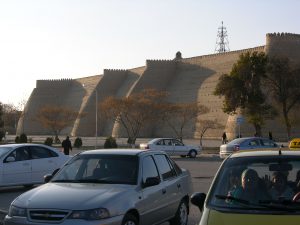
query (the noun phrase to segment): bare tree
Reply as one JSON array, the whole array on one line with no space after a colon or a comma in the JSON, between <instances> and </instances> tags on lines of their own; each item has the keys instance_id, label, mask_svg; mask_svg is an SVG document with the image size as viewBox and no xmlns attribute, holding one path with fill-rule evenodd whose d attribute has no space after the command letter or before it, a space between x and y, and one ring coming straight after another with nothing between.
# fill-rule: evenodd
<instances>
[{"instance_id":1,"label":"bare tree","mask_svg":"<svg viewBox=\"0 0 300 225\"><path fill-rule=\"evenodd\" d=\"M21 115L21 111L19 111L17 107L12 104L3 104L3 113L4 127L5 131L7 131L10 133L15 133L16 131L17 122L19 119Z\"/></svg>"},{"instance_id":2,"label":"bare tree","mask_svg":"<svg viewBox=\"0 0 300 225\"><path fill-rule=\"evenodd\" d=\"M208 108L202 105L200 105L196 102L191 102L193 103L169 103L169 104L165 106L165 113L163 119L173 131L176 135L176 137L182 141L182 140L184 136L184 128L188 125L190 121L196 119L199 114L203 114L208 112Z\"/></svg>"},{"instance_id":3,"label":"bare tree","mask_svg":"<svg viewBox=\"0 0 300 225\"><path fill-rule=\"evenodd\" d=\"M200 125L200 126L196 128L200 133L200 146L202 146L202 143L203 137L207 130L212 129L216 129L224 127L219 123L218 124L217 120L198 120L198 121Z\"/></svg>"},{"instance_id":4,"label":"bare tree","mask_svg":"<svg viewBox=\"0 0 300 225\"><path fill-rule=\"evenodd\" d=\"M51 130L51 132L55 135L55 139L58 140L58 136L62 130L66 128L72 124L78 116L79 117L83 116L81 113L79 116L79 113L68 107L63 106L51 105L47 105L39 109L36 115L36 121L37 121L45 128Z\"/></svg>"},{"instance_id":5,"label":"bare tree","mask_svg":"<svg viewBox=\"0 0 300 225\"><path fill-rule=\"evenodd\" d=\"M135 144L136 138L139 136L141 129L150 123L158 119L160 114L162 116L163 105L162 103L167 95L167 93L163 91L158 91L154 89L145 89L144 91L137 93L131 94L130 96L122 98L110 97L106 98L99 106L102 114L105 118L110 119L118 123L123 126L127 134L130 144Z\"/></svg>"}]
</instances>

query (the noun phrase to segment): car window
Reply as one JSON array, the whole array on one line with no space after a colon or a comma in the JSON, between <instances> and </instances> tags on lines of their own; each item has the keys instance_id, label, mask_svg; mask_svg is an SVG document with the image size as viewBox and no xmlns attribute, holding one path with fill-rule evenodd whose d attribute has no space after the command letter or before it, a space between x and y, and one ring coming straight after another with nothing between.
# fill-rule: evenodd
<instances>
[{"instance_id":1,"label":"car window","mask_svg":"<svg viewBox=\"0 0 300 225\"><path fill-rule=\"evenodd\" d=\"M164 145L164 141L163 140L159 140L156 144L157 145Z\"/></svg>"},{"instance_id":2,"label":"car window","mask_svg":"<svg viewBox=\"0 0 300 225\"><path fill-rule=\"evenodd\" d=\"M143 159L142 175L143 183L145 183L147 178L154 177L159 178L159 174L153 158L152 156L148 156Z\"/></svg>"},{"instance_id":3,"label":"car window","mask_svg":"<svg viewBox=\"0 0 300 225\"><path fill-rule=\"evenodd\" d=\"M164 145L172 145L172 140L170 139L165 139L164 141Z\"/></svg>"},{"instance_id":4,"label":"car window","mask_svg":"<svg viewBox=\"0 0 300 225\"><path fill-rule=\"evenodd\" d=\"M48 158L57 156L57 153L55 153L52 151L43 147L37 146L30 146L30 150L32 159Z\"/></svg>"},{"instance_id":5,"label":"car window","mask_svg":"<svg viewBox=\"0 0 300 225\"><path fill-rule=\"evenodd\" d=\"M262 146L269 147L276 147L277 146L272 140L266 139L261 139Z\"/></svg>"},{"instance_id":6,"label":"car window","mask_svg":"<svg viewBox=\"0 0 300 225\"><path fill-rule=\"evenodd\" d=\"M300 157L294 156L286 156L278 155L278 157L274 156L273 157L267 156L256 157L230 158L224 162L212 186L211 191L208 197L208 206L223 208L224 210L229 208L233 212L239 212L242 210L249 210L251 214L253 207L261 207L262 209L271 211L277 209L270 207L274 204L277 204L277 207L288 208L294 209L295 206L300 212L300 206L292 203L293 196L300 191Z\"/></svg>"},{"instance_id":7,"label":"car window","mask_svg":"<svg viewBox=\"0 0 300 225\"><path fill-rule=\"evenodd\" d=\"M260 146L259 140L253 139L255 140L250 140L248 143L248 145L253 147Z\"/></svg>"},{"instance_id":8,"label":"car window","mask_svg":"<svg viewBox=\"0 0 300 225\"><path fill-rule=\"evenodd\" d=\"M137 183L138 165L138 159L136 156L102 155L96 155L80 155L76 156L63 167L59 172L52 180L54 182L62 182L66 181L71 182L83 182L94 183L135 184Z\"/></svg>"},{"instance_id":9,"label":"car window","mask_svg":"<svg viewBox=\"0 0 300 225\"><path fill-rule=\"evenodd\" d=\"M176 176L176 172L174 168L173 167L170 162L165 155L161 154L155 154L154 157L159 171L162 175L164 181L165 180Z\"/></svg>"},{"instance_id":10,"label":"car window","mask_svg":"<svg viewBox=\"0 0 300 225\"><path fill-rule=\"evenodd\" d=\"M15 159L15 161L21 161L30 160L30 156L29 151L27 147L20 147L16 149L9 154L7 158L10 157L16 158Z\"/></svg>"},{"instance_id":11,"label":"car window","mask_svg":"<svg viewBox=\"0 0 300 225\"><path fill-rule=\"evenodd\" d=\"M183 143L179 141L174 139L173 142L175 146L183 146Z\"/></svg>"}]
</instances>

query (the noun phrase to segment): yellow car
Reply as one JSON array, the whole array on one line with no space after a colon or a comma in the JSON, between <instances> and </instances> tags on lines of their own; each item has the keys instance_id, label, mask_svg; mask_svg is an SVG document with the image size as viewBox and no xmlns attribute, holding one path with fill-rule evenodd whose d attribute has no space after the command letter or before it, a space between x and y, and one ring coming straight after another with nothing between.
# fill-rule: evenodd
<instances>
[{"instance_id":1,"label":"yellow car","mask_svg":"<svg viewBox=\"0 0 300 225\"><path fill-rule=\"evenodd\" d=\"M289 149L292 150L300 150L300 138L295 138L291 140L289 144Z\"/></svg>"},{"instance_id":2,"label":"yellow car","mask_svg":"<svg viewBox=\"0 0 300 225\"><path fill-rule=\"evenodd\" d=\"M207 195L204 193L194 193L191 197L191 203L199 207L202 212L202 216L199 225L264 225L268 224L277 225L287 224L292 225L298 225L300 220L300 151L285 151L277 150L275 151L265 151L243 152L236 153L231 155L223 162L214 179Z\"/></svg>"}]
</instances>

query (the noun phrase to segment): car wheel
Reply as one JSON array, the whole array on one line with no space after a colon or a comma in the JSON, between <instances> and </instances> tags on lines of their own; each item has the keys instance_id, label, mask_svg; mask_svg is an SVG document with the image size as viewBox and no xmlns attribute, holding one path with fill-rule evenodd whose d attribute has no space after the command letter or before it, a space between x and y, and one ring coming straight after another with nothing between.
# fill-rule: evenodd
<instances>
[{"instance_id":1,"label":"car wheel","mask_svg":"<svg viewBox=\"0 0 300 225\"><path fill-rule=\"evenodd\" d=\"M181 201L176 213L175 217L169 221L170 223L170 225L187 225L188 223L188 207L186 201Z\"/></svg>"},{"instance_id":2,"label":"car wheel","mask_svg":"<svg viewBox=\"0 0 300 225\"><path fill-rule=\"evenodd\" d=\"M138 225L138 221L136 217L131 214L126 214L124 218L123 217L122 225Z\"/></svg>"},{"instance_id":3,"label":"car wheel","mask_svg":"<svg viewBox=\"0 0 300 225\"><path fill-rule=\"evenodd\" d=\"M189 157L194 158L196 157L197 153L195 150L190 150L189 155Z\"/></svg>"}]
</instances>

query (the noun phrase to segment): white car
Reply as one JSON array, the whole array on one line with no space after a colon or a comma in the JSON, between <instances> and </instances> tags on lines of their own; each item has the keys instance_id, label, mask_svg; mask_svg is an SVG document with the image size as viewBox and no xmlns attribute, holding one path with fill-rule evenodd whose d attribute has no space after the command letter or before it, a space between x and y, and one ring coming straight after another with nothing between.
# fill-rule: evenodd
<instances>
[{"instance_id":1,"label":"white car","mask_svg":"<svg viewBox=\"0 0 300 225\"><path fill-rule=\"evenodd\" d=\"M44 175L51 173L55 170L61 167L70 157L65 155L57 149L52 147L40 144L29 144L9 144L0 146L0 186L12 186L19 185L30 186L34 184L43 183L44 181Z\"/></svg>"},{"instance_id":2,"label":"white car","mask_svg":"<svg viewBox=\"0 0 300 225\"><path fill-rule=\"evenodd\" d=\"M194 158L199 154L202 149L200 146L187 145L183 144L180 140L172 138L156 138L146 143L144 143L140 144L140 149L151 150L160 150L165 152L169 155L174 156L183 156L181 157L190 156L188 157Z\"/></svg>"}]
</instances>

